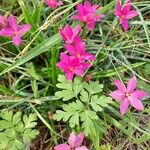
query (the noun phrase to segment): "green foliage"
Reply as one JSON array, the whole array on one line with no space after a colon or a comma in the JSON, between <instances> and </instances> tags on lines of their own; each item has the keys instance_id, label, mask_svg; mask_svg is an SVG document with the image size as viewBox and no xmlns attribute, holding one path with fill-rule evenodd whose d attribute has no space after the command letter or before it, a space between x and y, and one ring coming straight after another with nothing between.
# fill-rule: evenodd
<instances>
[{"instance_id":1,"label":"green foliage","mask_svg":"<svg viewBox=\"0 0 150 150\"><path fill-rule=\"evenodd\" d=\"M62 90L55 93L55 95L59 98L63 98L64 102L65 101L72 99L72 98L77 96L80 91L82 90L83 86L83 85L80 78L75 78L74 82L70 81L67 81L64 75L59 75L58 77L58 81L61 82L56 85L56 86L61 89L62 89Z\"/></svg>"},{"instance_id":2,"label":"green foliage","mask_svg":"<svg viewBox=\"0 0 150 150\"><path fill-rule=\"evenodd\" d=\"M72 81L68 81L66 80L64 75L59 75L58 80L60 83L57 84L57 88L64 89L58 92L56 92L56 96L63 99L64 100L70 100L73 98L77 99L76 100L67 104L62 105L63 110L57 110L55 115L54 113L54 119L58 121L62 120L66 123L68 121L71 128L75 127L80 125L80 121L82 123L81 127L86 135L97 134L97 132L96 128L100 126L98 122L99 118L99 116L97 112L99 112L103 111L106 106L107 108L109 104L113 103L112 99L103 95L100 95L100 92L102 92L103 86L101 83L100 85L98 81L95 82L91 81L88 83L83 81L79 78L77 77ZM71 92L72 96L69 97L69 96Z\"/></svg>"},{"instance_id":3,"label":"green foliage","mask_svg":"<svg viewBox=\"0 0 150 150\"><path fill-rule=\"evenodd\" d=\"M14 114L13 115L13 111L3 110L2 109L0 116L1 117L0 124L0 150L5 150L3 149L12 150L20 150L24 149L25 145L29 143L38 135L38 131L36 129L32 129L36 126L37 123L35 122L37 119L38 118L34 115L36 114L30 114L29 116L25 115L23 115L19 112L18 112Z\"/></svg>"}]
</instances>

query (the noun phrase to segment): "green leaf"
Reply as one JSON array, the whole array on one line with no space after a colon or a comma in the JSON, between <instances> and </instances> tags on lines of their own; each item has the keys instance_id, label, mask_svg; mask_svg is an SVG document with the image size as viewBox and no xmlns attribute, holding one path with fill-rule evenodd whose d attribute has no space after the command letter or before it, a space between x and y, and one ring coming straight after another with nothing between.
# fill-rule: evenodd
<instances>
[{"instance_id":1,"label":"green leaf","mask_svg":"<svg viewBox=\"0 0 150 150\"><path fill-rule=\"evenodd\" d=\"M13 112L11 111L12 110L8 111L5 109L3 109L2 113L1 111L1 116L3 119L9 121L7 122L11 122L13 116Z\"/></svg>"},{"instance_id":2,"label":"green leaf","mask_svg":"<svg viewBox=\"0 0 150 150\"><path fill-rule=\"evenodd\" d=\"M81 116L81 121L83 122L82 127L86 136L90 135L91 133L92 132L94 131L91 131L95 129L94 122L93 123L94 119L98 119L98 117L95 112L89 111L85 111L83 112L82 112L80 116Z\"/></svg>"},{"instance_id":3,"label":"green leaf","mask_svg":"<svg viewBox=\"0 0 150 150\"><path fill-rule=\"evenodd\" d=\"M25 144L30 141L34 138L35 138L38 133L38 131L34 129L33 129L36 125L37 123L35 122L37 118L35 114L30 114L29 116L25 115L22 118L22 114L19 112L18 112L14 114L12 113L14 112L3 109L1 115L2 119L0 121L0 150L1 148L1 147L5 149L5 148L9 150L19 150L24 149ZM25 138L23 137L26 137L26 141L24 141Z\"/></svg>"},{"instance_id":4,"label":"green leaf","mask_svg":"<svg viewBox=\"0 0 150 150\"><path fill-rule=\"evenodd\" d=\"M85 102L89 102L89 95L87 91L83 89L82 89L80 93L82 95L80 97L81 101Z\"/></svg>"},{"instance_id":5,"label":"green leaf","mask_svg":"<svg viewBox=\"0 0 150 150\"><path fill-rule=\"evenodd\" d=\"M64 122L69 121L70 127L74 127L75 125L79 125L79 121L80 113L85 110L84 109L83 105L80 101L76 100L78 101L70 103L67 105L66 104L62 106L62 107L64 111L58 110L57 109L56 114L54 114L53 118L58 121L63 120Z\"/></svg>"},{"instance_id":6,"label":"green leaf","mask_svg":"<svg viewBox=\"0 0 150 150\"><path fill-rule=\"evenodd\" d=\"M103 108L110 106L108 105L113 103L113 102L111 98L110 97L102 96L99 97L98 95L94 95L91 97L91 101L90 104L92 107L96 112L99 111L103 111Z\"/></svg>"},{"instance_id":7,"label":"green leaf","mask_svg":"<svg viewBox=\"0 0 150 150\"><path fill-rule=\"evenodd\" d=\"M16 127L15 125L15 130L18 132L23 132L24 130L24 125L21 121Z\"/></svg>"},{"instance_id":8,"label":"green leaf","mask_svg":"<svg viewBox=\"0 0 150 150\"><path fill-rule=\"evenodd\" d=\"M0 150L2 150L6 149L9 141L9 138L7 137L6 136L4 133L0 132Z\"/></svg>"},{"instance_id":9,"label":"green leaf","mask_svg":"<svg viewBox=\"0 0 150 150\"><path fill-rule=\"evenodd\" d=\"M72 116L69 121L70 127L72 128L76 126L74 125L79 125L79 113L77 113L73 115Z\"/></svg>"},{"instance_id":10,"label":"green leaf","mask_svg":"<svg viewBox=\"0 0 150 150\"><path fill-rule=\"evenodd\" d=\"M61 98L65 101L69 100L75 97L77 97L77 96L83 88L83 86L82 79L78 77L76 77L75 76L74 81L69 81L65 79L67 78L63 75L59 75L58 78L59 83L56 85L58 88L62 89L62 90L55 93L55 95L59 98Z\"/></svg>"},{"instance_id":11,"label":"green leaf","mask_svg":"<svg viewBox=\"0 0 150 150\"><path fill-rule=\"evenodd\" d=\"M98 81L93 82L95 81L90 81L89 83L85 82L84 83L84 88L88 91L90 95L102 92L103 86L101 83L100 85Z\"/></svg>"},{"instance_id":12,"label":"green leaf","mask_svg":"<svg viewBox=\"0 0 150 150\"><path fill-rule=\"evenodd\" d=\"M73 86L73 90L76 96L78 95L83 88L83 86L82 79L79 77L75 77L74 79Z\"/></svg>"},{"instance_id":13,"label":"green leaf","mask_svg":"<svg viewBox=\"0 0 150 150\"><path fill-rule=\"evenodd\" d=\"M4 132L6 136L10 139L15 139L16 137L16 131L13 129L15 128L11 128L4 131Z\"/></svg>"},{"instance_id":14,"label":"green leaf","mask_svg":"<svg viewBox=\"0 0 150 150\"><path fill-rule=\"evenodd\" d=\"M23 120L25 125L25 129L28 128L34 128L35 127L37 123L33 121L36 121L37 117L35 114L30 114L28 118L26 115L24 115Z\"/></svg>"},{"instance_id":15,"label":"green leaf","mask_svg":"<svg viewBox=\"0 0 150 150\"><path fill-rule=\"evenodd\" d=\"M75 98L75 95L73 91L71 90L73 89L68 89L60 91L59 91L55 93L55 97L56 96L59 98L63 98L63 101L66 101L72 99L74 96Z\"/></svg>"},{"instance_id":16,"label":"green leaf","mask_svg":"<svg viewBox=\"0 0 150 150\"><path fill-rule=\"evenodd\" d=\"M23 137L23 141L27 143L31 142L31 140L35 138L39 133L37 130L26 129L24 132Z\"/></svg>"},{"instance_id":17,"label":"green leaf","mask_svg":"<svg viewBox=\"0 0 150 150\"><path fill-rule=\"evenodd\" d=\"M13 119L12 118L13 125L18 125L21 121L21 112L16 112L18 113L14 114Z\"/></svg>"},{"instance_id":18,"label":"green leaf","mask_svg":"<svg viewBox=\"0 0 150 150\"><path fill-rule=\"evenodd\" d=\"M5 120L1 120L0 123L0 131L2 131L2 130L11 128L13 125L12 123Z\"/></svg>"}]
</instances>

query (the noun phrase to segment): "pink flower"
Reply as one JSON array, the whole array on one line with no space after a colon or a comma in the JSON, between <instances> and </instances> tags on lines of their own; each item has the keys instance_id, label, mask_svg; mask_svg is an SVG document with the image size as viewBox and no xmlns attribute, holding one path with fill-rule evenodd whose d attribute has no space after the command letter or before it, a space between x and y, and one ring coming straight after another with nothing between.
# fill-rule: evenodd
<instances>
[{"instance_id":1,"label":"pink flower","mask_svg":"<svg viewBox=\"0 0 150 150\"><path fill-rule=\"evenodd\" d=\"M121 5L121 1L118 1L116 4L116 8L115 15L119 18L120 22L121 23L124 30L127 31L129 27L128 23L128 19L129 20L138 15L137 11L136 10L132 10L131 3L131 2L132 1L128 0L127 3L122 6Z\"/></svg>"},{"instance_id":2,"label":"pink flower","mask_svg":"<svg viewBox=\"0 0 150 150\"><path fill-rule=\"evenodd\" d=\"M70 44L72 44L73 43L75 39L78 35L81 29L82 28L78 25L73 28L72 28L68 25L66 25L62 30L62 27L59 31L61 36L65 42L65 43Z\"/></svg>"},{"instance_id":3,"label":"pink flower","mask_svg":"<svg viewBox=\"0 0 150 150\"><path fill-rule=\"evenodd\" d=\"M137 84L137 80L136 77L132 77L129 81L127 85L127 89L125 86L120 80L115 80L114 82L118 89L119 90L114 91L109 94L112 98L119 100L121 102L120 109L121 115L124 115L126 112L128 108L129 104L130 104L135 108L139 110L143 110L144 108L144 107L141 101L139 100L142 99L146 96L147 96L147 93L145 91L141 90L137 90L136 88Z\"/></svg>"},{"instance_id":4,"label":"pink flower","mask_svg":"<svg viewBox=\"0 0 150 150\"><path fill-rule=\"evenodd\" d=\"M12 37L12 42L17 46L19 46L21 42L21 38L23 34L30 30L31 26L28 24L20 25L19 26L15 17L11 15L8 19L9 27L3 28L0 32L0 36Z\"/></svg>"},{"instance_id":5,"label":"pink flower","mask_svg":"<svg viewBox=\"0 0 150 150\"><path fill-rule=\"evenodd\" d=\"M6 17L1 15L0 16L0 27L4 28L7 27L8 27L8 22Z\"/></svg>"},{"instance_id":6,"label":"pink flower","mask_svg":"<svg viewBox=\"0 0 150 150\"><path fill-rule=\"evenodd\" d=\"M79 76L82 76L84 72L84 69L86 69L89 67L84 63L80 63L78 58L71 56L66 55L65 53L61 53L60 56L61 61L57 63L57 67L58 67L63 71L66 73L66 78L67 80L71 80L73 79L75 74Z\"/></svg>"},{"instance_id":7,"label":"pink flower","mask_svg":"<svg viewBox=\"0 0 150 150\"><path fill-rule=\"evenodd\" d=\"M74 56L81 60L95 60L96 58L93 54L87 53L85 51L85 47L86 47L84 42L79 38L76 38L74 41L74 45L65 45L66 50L73 56Z\"/></svg>"},{"instance_id":8,"label":"pink flower","mask_svg":"<svg viewBox=\"0 0 150 150\"><path fill-rule=\"evenodd\" d=\"M48 6L49 7L52 9L56 9L58 6L63 5L63 2L62 1L52 0L45 0L45 2Z\"/></svg>"},{"instance_id":9,"label":"pink flower","mask_svg":"<svg viewBox=\"0 0 150 150\"><path fill-rule=\"evenodd\" d=\"M90 150L84 146L81 146L82 142L83 144L84 135L85 134L81 133L77 135L76 135L73 133L71 133L69 138L68 139L68 143L70 144L61 144L54 147L54 150Z\"/></svg>"},{"instance_id":10,"label":"pink flower","mask_svg":"<svg viewBox=\"0 0 150 150\"><path fill-rule=\"evenodd\" d=\"M77 6L77 8L78 14L76 15L74 15L71 17L82 22L88 25L89 29L92 30L94 29L95 22L100 21L102 19L103 15L101 14L102 15L97 15L96 12L99 6L97 5L93 5L88 1L87 1L83 4L85 5L80 4L80 2Z\"/></svg>"}]
</instances>

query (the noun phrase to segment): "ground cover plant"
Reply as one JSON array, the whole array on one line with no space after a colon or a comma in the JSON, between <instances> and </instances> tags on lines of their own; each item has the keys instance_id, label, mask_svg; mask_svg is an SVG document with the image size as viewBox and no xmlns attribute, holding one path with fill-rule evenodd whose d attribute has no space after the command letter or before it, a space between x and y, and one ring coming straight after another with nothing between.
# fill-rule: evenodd
<instances>
[{"instance_id":1,"label":"ground cover plant","mask_svg":"<svg viewBox=\"0 0 150 150\"><path fill-rule=\"evenodd\" d=\"M0 3L0 108L0 149L3 150L102 150L148 150L150 146L150 40L150 2L145 0L84 0L13 0L2 0Z\"/></svg>"}]
</instances>

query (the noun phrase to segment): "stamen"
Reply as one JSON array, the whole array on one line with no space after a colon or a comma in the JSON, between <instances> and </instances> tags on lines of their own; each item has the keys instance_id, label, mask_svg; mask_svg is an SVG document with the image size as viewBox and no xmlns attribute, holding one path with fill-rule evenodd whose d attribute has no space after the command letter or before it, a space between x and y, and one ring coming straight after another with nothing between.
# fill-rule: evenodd
<instances>
[{"instance_id":1,"label":"stamen","mask_svg":"<svg viewBox=\"0 0 150 150\"><path fill-rule=\"evenodd\" d=\"M72 67L71 66L69 70L72 72L73 72L74 68Z\"/></svg>"},{"instance_id":2,"label":"stamen","mask_svg":"<svg viewBox=\"0 0 150 150\"><path fill-rule=\"evenodd\" d=\"M127 91L125 95L126 97L130 96L130 95Z\"/></svg>"},{"instance_id":3,"label":"stamen","mask_svg":"<svg viewBox=\"0 0 150 150\"><path fill-rule=\"evenodd\" d=\"M79 53L78 52L77 56L79 59L81 57Z\"/></svg>"},{"instance_id":4,"label":"stamen","mask_svg":"<svg viewBox=\"0 0 150 150\"><path fill-rule=\"evenodd\" d=\"M14 34L17 35L20 33L17 31L15 31Z\"/></svg>"}]
</instances>

